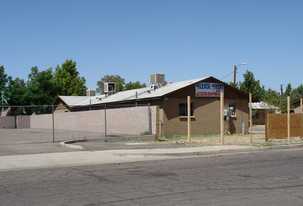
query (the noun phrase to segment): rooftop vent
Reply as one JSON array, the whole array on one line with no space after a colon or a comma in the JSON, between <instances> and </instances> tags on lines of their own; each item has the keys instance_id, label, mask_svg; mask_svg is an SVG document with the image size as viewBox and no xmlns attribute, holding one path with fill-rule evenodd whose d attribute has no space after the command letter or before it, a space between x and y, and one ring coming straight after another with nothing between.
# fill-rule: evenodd
<instances>
[{"instance_id":1,"label":"rooftop vent","mask_svg":"<svg viewBox=\"0 0 303 206\"><path fill-rule=\"evenodd\" d=\"M86 90L86 96L96 96L96 90Z\"/></svg>"},{"instance_id":2,"label":"rooftop vent","mask_svg":"<svg viewBox=\"0 0 303 206\"><path fill-rule=\"evenodd\" d=\"M151 74L150 77L150 87L153 89L161 87L165 85L165 74L153 73L155 74Z\"/></svg>"},{"instance_id":3,"label":"rooftop vent","mask_svg":"<svg viewBox=\"0 0 303 206\"><path fill-rule=\"evenodd\" d=\"M111 94L115 93L116 89L116 84L113 82L106 82L108 83L104 83L104 93L107 94Z\"/></svg>"}]
</instances>

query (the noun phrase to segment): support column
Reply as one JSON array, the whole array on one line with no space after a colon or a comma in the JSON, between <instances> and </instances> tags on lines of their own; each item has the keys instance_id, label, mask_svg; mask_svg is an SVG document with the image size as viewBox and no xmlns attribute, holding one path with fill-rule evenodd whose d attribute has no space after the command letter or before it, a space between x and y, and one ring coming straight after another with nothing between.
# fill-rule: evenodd
<instances>
[{"instance_id":1,"label":"support column","mask_svg":"<svg viewBox=\"0 0 303 206\"><path fill-rule=\"evenodd\" d=\"M289 143L290 141L290 96L288 96L287 99L287 124L288 138Z\"/></svg>"},{"instance_id":2,"label":"support column","mask_svg":"<svg viewBox=\"0 0 303 206\"><path fill-rule=\"evenodd\" d=\"M252 93L249 93L249 106L250 104L249 108L250 106L249 110L250 124L250 143L252 143Z\"/></svg>"},{"instance_id":3,"label":"support column","mask_svg":"<svg viewBox=\"0 0 303 206\"><path fill-rule=\"evenodd\" d=\"M220 132L221 140L221 144L224 145L224 95L223 90L220 94Z\"/></svg>"},{"instance_id":4,"label":"support column","mask_svg":"<svg viewBox=\"0 0 303 206\"><path fill-rule=\"evenodd\" d=\"M188 143L192 142L191 141L191 98L189 95L187 98L187 113L188 129L188 133L187 131L188 137Z\"/></svg>"}]
</instances>

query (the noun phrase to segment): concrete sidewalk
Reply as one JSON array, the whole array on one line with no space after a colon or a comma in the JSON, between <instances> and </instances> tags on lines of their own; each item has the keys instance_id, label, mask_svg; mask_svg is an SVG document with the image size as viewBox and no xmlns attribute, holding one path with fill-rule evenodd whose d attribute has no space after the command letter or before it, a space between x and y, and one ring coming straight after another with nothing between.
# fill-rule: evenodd
<instances>
[{"instance_id":1,"label":"concrete sidewalk","mask_svg":"<svg viewBox=\"0 0 303 206\"><path fill-rule=\"evenodd\" d=\"M280 149L303 148L302 145L297 145L293 146L289 145L290 146L266 147L259 147L261 148L246 146L220 146L200 147L196 147L161 149L147 149L125 150L117 150L95 151L82 151L72 152L56 153L34 154L22 155L0 156L0 171L8 171L32 169L49 168L57 167L80 166L86 165L109 164L117 164L129 162L170 159L186 157L196 157L200 155L205 155L222 154L240 152L250 152L276 149Z\"/></svg>"}]
</instances>

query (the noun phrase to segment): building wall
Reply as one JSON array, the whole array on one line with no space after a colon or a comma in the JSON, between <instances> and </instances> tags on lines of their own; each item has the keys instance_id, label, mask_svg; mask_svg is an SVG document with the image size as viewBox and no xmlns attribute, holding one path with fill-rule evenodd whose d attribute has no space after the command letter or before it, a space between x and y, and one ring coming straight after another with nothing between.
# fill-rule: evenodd
<instances>
[{"instance_id":1,"label":"building wall","mask_svg":"<svg viewBox=\"0 0 303 206\"><path fill-rule=\"evenodd\" d=\"M65 106L62 102L57 101L59 102L55 102L59 105L55 107L55 113L61 113L68 112L69 111L67 107L66 108L66 104Z\"/></svg>"},{"instance_id":2,"label":"building wall","mask_svg":"<svg viewBox=\"0 0 303 206\"><path fill-rule=\"evenodd\" d=\"M193 85L166 96L167 100L163 102L163 117L159 117L163 119L163 136L172 135L187 135L187 117L179 117L179 103L187 103L187 95L191 95L191 101L194 105L194 115L191 120L191 135L210 134L220 134L220 98L199 97L195 97L195 85ZM225 87L224 90L224 104L226 108L228 104L236 103L236 114L230 118L230 131L233 133L242 133L242 123L244 123L244 132L247 133L248 129L248 97L241 94L232 89Z\"/></svg>"},{"instance_id":3,"label":"building wall","mask_svg":"<svg viewBox=\"0 0 303 206\"><path fill-rule=\"evenodd\" d=\"M264 109L259 109L254 111L257 113L253 116L252 123L255 124L265 124L266 118L265 116L266 112Z\"/></svg>"},{"instance_id":4,"label":"building wall","mask_svg":"<svg viewBox=\"0 0 303 206\"><path fill-rule=\"evenodd\" d=\"M294 113L302 113L302 111L300 105L300 101L298 102L292 105L294 105Z\"/></svg>"}]
</instances>

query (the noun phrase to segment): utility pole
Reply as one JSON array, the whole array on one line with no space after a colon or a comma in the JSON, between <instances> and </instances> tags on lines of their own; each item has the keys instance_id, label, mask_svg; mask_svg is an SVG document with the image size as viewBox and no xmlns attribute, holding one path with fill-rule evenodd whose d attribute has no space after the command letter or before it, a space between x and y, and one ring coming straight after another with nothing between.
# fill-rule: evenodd
<instances>
[{"instance_id":1,"label":"utility pole","mask_svg":"<svg viewBox=\"0 0 303 206\"><path fill-rule=\"evenodd\" d=\"M236 75L237 67L238 66L234 65L234 87L236 87Z\"/></svg>"},{"instance_id":2,"label":"utility pole","mask_svg":"<svg viewBox=\"0 0 303 206\"><path fill-rule=\"evenodd\" d=\"M283 93L283 84L281 84L280 87L280 96L282 99Z\"/></svg>"},{"instance_id":3,"label":"utility pole","mask_svg":"<svg viewBox=\"0 0 303 206\"><path fill-rule=\"evenodd\" d=\"M247 65L247 62L244 62L238 65L239 66L234 65L234 86L236 89L236 75L238 68L236 68L242 65Z\"/></svg>"}]
</instances>

